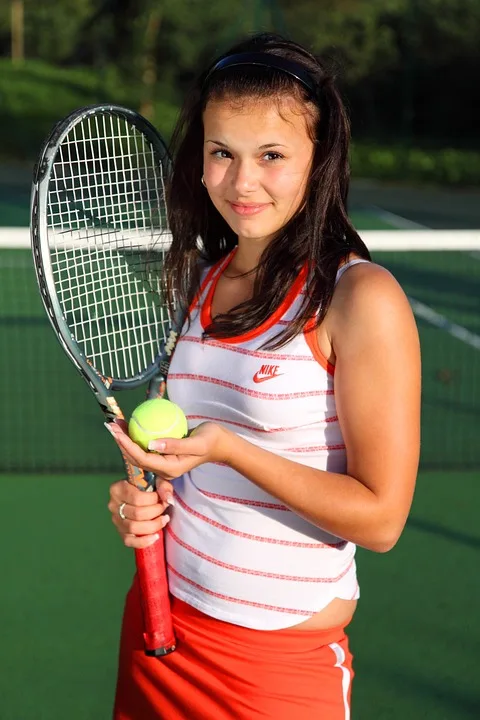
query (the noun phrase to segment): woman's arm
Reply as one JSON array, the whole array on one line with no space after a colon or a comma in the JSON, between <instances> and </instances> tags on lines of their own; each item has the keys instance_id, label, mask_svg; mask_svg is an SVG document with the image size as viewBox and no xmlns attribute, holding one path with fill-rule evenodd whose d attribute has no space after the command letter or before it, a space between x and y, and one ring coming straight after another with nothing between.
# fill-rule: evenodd
<instances>
[{"instance_id":1,"label":"woman's arm","mask_svg":"<svg viewBox=\"0 0 480 720\"><path fill-rule=\"evenodd\" d=\"M155 441L154 446L161 456L138 452L127 439L121 437L122 449L128 453L134 450L133 461L166 477L175 477L203 462L213 461L224 462L313 524L327 531L374 551L385 552L394 546L403 529L412 501L419 457L420 395L420 358L418 336L412 313L403 291L388 272L374 265L359 265L350 269L340 280L325 322L336 358L335 393L338 415L347 451L347 475L310 468L257 447L225 428L208 423L201 425L185 440Z\"/></svg>"}]
</instances>

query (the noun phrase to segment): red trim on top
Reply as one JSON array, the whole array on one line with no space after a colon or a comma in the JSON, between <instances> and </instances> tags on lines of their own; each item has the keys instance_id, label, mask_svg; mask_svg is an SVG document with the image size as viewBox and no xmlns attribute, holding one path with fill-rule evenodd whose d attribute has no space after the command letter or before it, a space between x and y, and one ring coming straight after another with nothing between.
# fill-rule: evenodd
<instances>
[{"instance_id":1,"label":"red trim on top","mask_svg":"<svg viewBox=\"0 0 480 720\"><path fill-rule=\"evenodd\" d=\"M230 338L216 338L217 342L232 344L246 342L259 336L274 326L291 306L301 291L305 281L308 267L304 266L281 304L269 318L258 327L242 335ZM211 312L213 299L218 281L221 274L226 268L233 257L233 251L225 260L216 277L212 282L207 295L201 309L200 317L202 326L204 330L211 324L212 320Z\"/></svg>"},{"instance_id":2,"label":"red trim on top","mask_svg":"<svg viewBox=\"0 0 480 720\"><path fill-rule=\"evenodd\" d=\"M210 288L201 308L201 314L200 314L202 326L204 330L208 323L204 323L205 308L211 293L211 287L215 288L220 276L232 259L235 253L237 248L234 248L227 256L216 263L208 274L202 286L201 291L199 294L198 299L212 279L214 274L218 269L218 272L215 280ZM211 310L211 299L210 301L209 310Z\"/></svg>"},{"instance_id":3,"label":"red trim on top","mask_svg":"<svg viewBox=\"0 0 480 720\"><path fill-rule=\"evenodd\" d=\"M224 258L223 258L211 267L203 281L199 290L192 301L189 310L190 314L199 302L200 298L211 279L215 272L221 265L229 257L231 253Z\"/></svg>"},{"instance_id":4,"label":"red trim on top","mask_svg":"<svg viewBox=\"0 0 480 720\"><path fill-rule=\"evenodd\" d=\"M305 325L304 332L304 337L316 361L330 374L334 377L335 369L335 365L331 364L322 352L318 343L318 337L315 325L315 318L313 318Z\"/></svg>"}]
</instances>

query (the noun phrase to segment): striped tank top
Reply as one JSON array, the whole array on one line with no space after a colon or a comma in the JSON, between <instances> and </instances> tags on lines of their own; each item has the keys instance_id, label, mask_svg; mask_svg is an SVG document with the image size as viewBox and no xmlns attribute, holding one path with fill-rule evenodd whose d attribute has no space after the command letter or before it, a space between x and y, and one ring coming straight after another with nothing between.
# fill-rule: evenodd
<instances>
[{"instance_id":1,"label":"striped tank top","mask_svg":"<svg viewBox=\"0 0 480 720\"><path fill-rule=\"evenodd\" d=\"M309 618L327 606L334 598L355 599L359 596L355 563L355 545L320 529L297 515L275 498L226 465L209 462L174 480L175 502L170 523L166 526L166 550L170 589L173 595L209 615L224 621L253 629L270 630L291 627ZM346 473L346 452L336 412L333 368L319 351L315 331L301 333L277 351L259 349L295 317L301 301L305 277L301 274L274 316L253 332L227 340L203 339L204 328L210 323L211 306L217 280L229 261L228 256L208 272L192 312L190 327L179 338L168 376L168 397L184 409L190 430L206 420L222 424L253 444L301 464L336 473ZM363 261L355 260L340 268L337 278L351 265Z\"/></svg>"}]
</instances>

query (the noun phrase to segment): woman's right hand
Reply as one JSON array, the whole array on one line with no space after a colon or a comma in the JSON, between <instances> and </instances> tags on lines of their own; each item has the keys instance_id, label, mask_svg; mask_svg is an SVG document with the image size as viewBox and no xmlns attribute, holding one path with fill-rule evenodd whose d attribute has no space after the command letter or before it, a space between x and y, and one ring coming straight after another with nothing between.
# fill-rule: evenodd
<instances>
[{"instance_id":1,"label":"woman's right hand","mask_svg":"<svg viewBox=\"0 0 480 720\"><path fill-rule=\"evenodd\" d=\"M167 501L171 496L167 488L162 488L162 496L166 501L161 501L157 492L147 492L140 490L125 480L121 480L112 484L110 488L110 497L108 508L112 515L112 520L124 542L125 546L135 548L146 548L158 540L159 535L171 517L164 512L172 504Z\"/></svg>"}]
</instances>

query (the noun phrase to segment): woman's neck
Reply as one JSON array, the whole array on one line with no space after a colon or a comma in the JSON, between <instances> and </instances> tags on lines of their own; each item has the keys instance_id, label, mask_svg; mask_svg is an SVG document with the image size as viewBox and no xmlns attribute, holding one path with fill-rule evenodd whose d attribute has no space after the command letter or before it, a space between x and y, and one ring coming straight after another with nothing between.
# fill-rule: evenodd
<instances>
[{"instance_id":1,"label":"woman's neck","mask_svg":"<svg viewBox=\"0 0 480 720\"><path fill-rule=\"evenodd\" d=\"M226 276L230 277L245 276L254 274L258 267L263 253L265 249L269 244L269 240L261 241L239 238L237 247L231 261L225 271Z\"/></svg>"}]
</instances>

